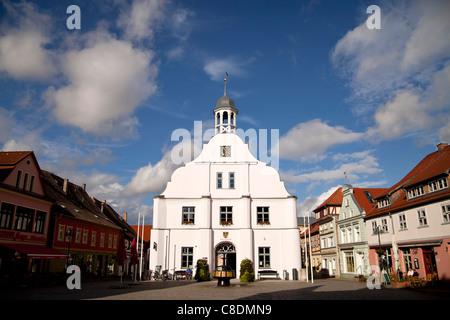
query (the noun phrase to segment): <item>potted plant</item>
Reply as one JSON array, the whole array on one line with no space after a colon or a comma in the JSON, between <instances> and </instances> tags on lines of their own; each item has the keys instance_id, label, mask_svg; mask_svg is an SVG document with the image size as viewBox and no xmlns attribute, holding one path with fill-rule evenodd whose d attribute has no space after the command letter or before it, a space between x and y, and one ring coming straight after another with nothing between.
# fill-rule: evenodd
<instances>
[{"instance_id":1,"label":"potted plant","mask_svg":"<svg viewBox=\"0 0 450 320\"><path fill-rule=\"evenodd\" d=\"M220 223L222 226L228 226L233 225L233 221L232 220L228 220L224 221L226 220L221 220Z\"/></svg>"}]
</instances>

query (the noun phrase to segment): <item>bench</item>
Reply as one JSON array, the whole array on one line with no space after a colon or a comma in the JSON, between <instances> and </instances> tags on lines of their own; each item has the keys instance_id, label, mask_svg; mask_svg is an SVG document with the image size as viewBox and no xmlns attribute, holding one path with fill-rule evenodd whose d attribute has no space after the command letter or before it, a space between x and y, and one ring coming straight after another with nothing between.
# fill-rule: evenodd
<instances>
[{"instance_id":1,"label":"bench","mask_svg":"<svg viewBox=\"0 0 450 320\"><path fill-rule=\"evenodd\" d=\"M263 279L267 278L276 279L280 279L277 271L275 270L259 270L258 273L258 279Z\"/></svg>"}]
</instances>

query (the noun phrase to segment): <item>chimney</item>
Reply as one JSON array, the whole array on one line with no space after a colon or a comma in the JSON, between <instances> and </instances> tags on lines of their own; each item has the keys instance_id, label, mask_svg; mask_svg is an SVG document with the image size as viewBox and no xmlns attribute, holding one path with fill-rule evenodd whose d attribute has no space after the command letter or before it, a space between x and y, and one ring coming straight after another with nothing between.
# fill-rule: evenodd
<instances>
[{"instance_id":1,"label":"chimney","mask_svg":"<svg viewBox=\"0 0 450 320\"><path fill-rule=\"evenodd\" d=\"M67 193L68 188L68 184L69 180L68 179L64 179L63 186L63 192L66 193Z\"/></svg>"},{"instance_id":2,"label":"chimney","mask_svg":"<svg viewBox=\"0 0 450 320\"><path fill-rule=\"evenodd\" d=\"M124 215L124 221L127 222L127 212L125 212Z\"/></svg>"},{"instance_id":3,"label":"chimney","mask_svg":"<svg viewBox=\"0 0 450 320\"><path fill-rule=\"evenodd\" d=\"M82 184L82 187L83 191L86 191L86 184Z\"/></svg>"},{"instance_id":4,"label":"chimney","mask_svg":"<svg viewBox=\"0 0 450 320\"><path fill-rule=\"evenodd\" d=\"M441 151L446 147L448 146L448 143L439 143L437 146L437 150L440 151Z\"/></svg>"},{"instance_id":5,"label":"chimney","mask_svg":"<svg viewBox=\"0 0 450 320\"><path fill-rule=\"evenodd\" d=\"M106 200L100 200L101 204L101 211L103 214L104 206L106 204Z\"/></svg>"}]
</instances>

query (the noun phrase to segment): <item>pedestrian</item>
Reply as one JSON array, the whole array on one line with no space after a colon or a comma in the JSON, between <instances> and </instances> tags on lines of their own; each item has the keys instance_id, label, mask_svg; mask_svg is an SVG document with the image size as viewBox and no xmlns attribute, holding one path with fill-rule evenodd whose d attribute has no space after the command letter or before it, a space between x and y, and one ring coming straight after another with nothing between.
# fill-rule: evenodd
<instances>
[{"instance_id":1,"label":"pedestrian","mask_svg":"<svg viewBox=\"0 0 450 320\"><path fill-rule=\"evenodd\" d=\"M192 278L192 271L189 267L189 265L186 271L186 278L187 280L191 280Z\"/></svg>"}]
</instances>

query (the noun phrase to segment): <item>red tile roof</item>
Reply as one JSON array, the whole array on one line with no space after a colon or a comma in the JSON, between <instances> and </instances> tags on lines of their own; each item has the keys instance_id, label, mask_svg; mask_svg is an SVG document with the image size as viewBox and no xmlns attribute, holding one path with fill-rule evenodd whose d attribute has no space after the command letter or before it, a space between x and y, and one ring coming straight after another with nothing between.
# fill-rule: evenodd
<instances>
[{"instance_id":1,"label":"red tile roof","mask_svg":"<svg viewBox=\"0 0 450 320\"><path fill-rule=\"evenodd\" d=\"M320 205L313 210L315 212L321 211L324 208L328 206L341 206L342 204L343 196L342 191L342 187L338 187L335 192Z\"/></svg>"},{"instance_id":2,"label":"red tile roof","mask_svg":"<svg viewBox=\"0 0 450 320\"><path fill-rule=\"evenodd\" d=\"M368 218L392 212L397 211L435 201L442 198L446 198L450 197L450 187L430 193L428 192L421 196L408 200L406 190L411 187L426 183L441 176L448 176L450 169L450 146L442 146L441 150L438 150L428 155L413 168L406 176L393 186L380 194L375 198L379 199L391 195L397 191L396 198L392 197L390 200L390 205L380 209L376 207L369 213L365 216Z\"/></svg>"},{"instance_id":3,"label":"red tile roof","mask_svg":"<svg viewBox=\"0 0 450 320\"><path fill-rule=\"evenodd\" d=\"M24 158L32 153L32 151L3 151L1 152L0 153L0 166L9 166L17 164L18 162Z\"/></svg>"},{"instance_id":4,"label":"red tile roof","mask_svg":"<svg viewBox=\"0 0 450 320\"><path fill-rule=\"evenodd\" d=\"M380 194L386 191L386 188L353 188L353 193L359 205L364 209L366 213L372 210L373 206L376 206L376 203L371 203L364 192L368 190L374 199ZM328 206L342 206L343 196L342 191L342 187L338 187L333 194L320 205L312 211L317 212Z\"/></svg>"},{"instance_id":5,"label":"red tile roof","mask_svg":"<svg viewBox=\"0 0 450 320\"><path fill-rule=\"evenodd\" d=\"M152 225L144 225L144 231L143 240L146 241L150 241L151 239L151 231L153 227ZM131 225L131 227L137 234L138 230L138 226L136 225ZM139 226L139 238L142 234L142 226Z\"/></svg>"}]
</instances>

